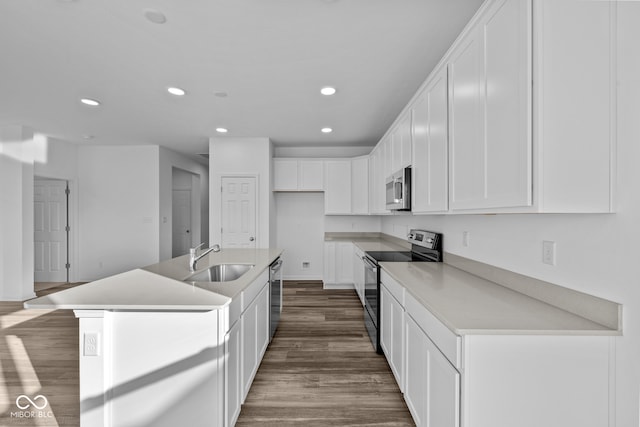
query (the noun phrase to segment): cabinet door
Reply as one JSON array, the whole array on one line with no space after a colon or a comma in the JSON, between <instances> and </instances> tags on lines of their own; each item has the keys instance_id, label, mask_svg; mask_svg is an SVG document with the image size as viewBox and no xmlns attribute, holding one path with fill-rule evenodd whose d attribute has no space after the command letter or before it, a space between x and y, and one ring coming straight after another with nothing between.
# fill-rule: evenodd
<instances>
[{"instance_id":1,"label":"cabinet door","mask_svg":"<svg viewBox=\"0 0 640 427\"><path fill-rule=\"evenodd\" d=\"M412 149L411 151L412 139L411 135L412 117L409 111L399 123L396 132L394 133L393 152L393 162L394 164L392 172L393 173L405 167L411 166L411 157Z\"/></svg>"},{"instance_id":2,"label":"cabinet door","mask_svg":"<svg viewBox=\"0 0 640 427\"><path fill-rule=\"evenodd\" d=\"M451 176L450 183L451 196L450 200L452 209L480 208L484 201L484 183L486 175L484 157L484 110L482 81L482 60L483 42L477 29L466 36L460 43L452 55L449 65L450 89L450 172Z\"/></svg>"},{"instance_id":3,"label":"cabinet door","mask_svg":"<svg viewBox=\"0 0 640 427\"><path fill-rule=\"evenodd\" d=\"M447 71L444 67L432 79L421 96L419 96L412 110L413 116L412 127L413 131L412 194L412 212L442 212L448 210L448 100Z\"/></svg>"},{"instance_id":4,"label":"cabinet door","mask_svg":"<svg viewBox=\"0 0 640 427\"><path fill-rule=\"evenodd\" d=\"M294 191L298 190L298 162L294 159L274 159L274 190L287 191Z\"/></svg>"},{"instance_id":5,"label":"cabinet door","mask_svg":"<svg viewBox=\"0 0 640 427\"><path fill-rule=\"evenodd\" d=\"M353 243L349 242L336 242L336 282L342 284L353 284L353 264L351 261L353 257Z\"/></svg>"},{"instance_id":6,"label":"cabinet door","mask_svg":"<svg viewBox=\"0 0 640 427\"><path fill-rule=\"evenodd\" d=\"M300 160L298 163L298 189L306 191L322 191L324 188L324 162L320 160Z\"/></svg>"},{"instance_id":7,"label":"cabinet door","mask_svg":"<svg viewBox=\"0 0 640 427\"><path fill-rule=\"evenodd\" d=\"M460 375L411 317L405 315L406 381L404 393L405 400L417 426L437 426L460 427Z\"/></svg>"},{"instance_id":8,"label":"cabinet door","mask_svg":"<svg viewBox=\"0 0 640 427\"><path fill-rule=\"evenodd\" d=\"M254 377L257 365L257 357L258 353L257 348L257 310L256 299L247 308L241 316L242 340L242 402L245 399L249 390Z\"/></svg>"},{"instance_id":9,"label":"cabinet door","mask_svg":"<svg viewBox=\"0 0 640 427\"><path fill-rule=\"evenodd\" d=\"M532 159L531 136L531 43L530 2L519 0L501 0L492 5L479 22L462 40L451 56L449 64L450 92L450 164L451 208L457 210L531 206Z\"/></svg>"},{"instance_id":10,"label":"cabinet door","mask_svg":"<svg viewBox=\"0 0 640 427\"><path fill-rule=\"evenodd\" d=\"M531 2L522 0L503 0L497 2L490 10L483 27L483 37L485 41L484 71L485 105L485 157L486 161L485 194L484 204L489 207L509 207L530 206L532 202L531 89Z\"/></svg>"},{"instance_id":11,"label":"cabinet door","mask_svg":"<svg viewBox=\"0 0 640 427\"><path fill-rule=\"evenodd\" d=\"M225 365L225 408L226 426L229 427L234 425L240 413L242 396L241 359L241 323L238 319L227 334L225 341L226 362Z\"/></svg>"},{"instance_id":12,"label":"cabinet door","mask_svg":"<svg viewBox=\"0 0 640 427\"><path fill-rule=\"evenodd\" d=\"M365 275L364 266L362 258L363 254L358 250L354 247L353 267L354 283L354 287L359 298L364 307L364 287Z\"/></svg>"},{"instance_id":13,"label":"cabinet door","mask_svg":"<svg viewBox=\"0 0 640 427\"><path fill-rule=\"evenodd\" d=\"M325 214L351 214L351 160L332 160L325 162Z\"/></svg>"},{"instance_id":14,"label":"cabinet door","mask_svg":"<svg viewBox=\"0 0 640 427\"><path fill-rule=\"evenodd\" d=\"M270 323L269 286L268 282L256 299L256 324L257 356L256 369L257 369L269 343L270 333Z\"/></svg>"},{"instance_id":15,"label":"cabinet door","mask_svg":"<svg viewBox=\"0 0 640 427\"><path fill-rule=\"evenodd\" d=\"M332 284L336 283L336 242L324 242L324 249L323 282L326 284Z\"/></svg>"},{"instance_id":16,"label":"cabinet door","mask_svg":"<svg viewBox=\"0 0 640 427\"><path fill-rule=\"evenodd\" d=\"M369 178L368 157L359 157L361 158L352 159L351 163L352 183L352 201L351 212L354 214L368 214L369 210Z\"/></svg>"},{"instance_id":17,"label":"cabinet door","mask_svg":"<svg viewBox=\"0 0 640 427\"><path fill-rule=\"evenodd\" d=\"M384 212L384 199L380 198L384 195L384 177L382 167L382 149L380 145L370 154L369 169L369 196L370 212L373 214L379 214Z\"/></svg>"},{"instance_id":18,"label":"cabinet door","mask_svg":"<svg viewBox=\"0 0 640 427\"><path fill-rule=\"evenodd\" d=\"M380 303L381 313L380 318L381 328L380 332L381 346L401 391L404 391L404 377L403 373L404 357L404 309L385 287L381 286L381 299Z\"/></svg>"}]
</instances>

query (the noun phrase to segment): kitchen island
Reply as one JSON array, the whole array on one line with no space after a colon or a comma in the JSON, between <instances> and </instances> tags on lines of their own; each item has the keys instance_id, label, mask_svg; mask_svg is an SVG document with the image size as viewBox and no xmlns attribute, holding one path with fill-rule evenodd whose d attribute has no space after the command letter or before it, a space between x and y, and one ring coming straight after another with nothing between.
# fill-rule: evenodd
<instances>
[{"instance_id":1,"label":"kitchen island","mask_svg":"<svg viewBox=\"0 0 640 427\"><path fill-rule=\"evenodd\" d=\"M268 279L269 265L283 253L278 249L226 249L210 254L199 260L195 272L190 272L188 255L113 276L25 302L25 307L35 309L72 309L80 322L80 400L81 422L82 426L173 426L183 424L198 426L221 426L233 424L268 343L269 321ZM239 278L225 282L204 282L187 280L193 275L219 264L249 264L254 266Z\"/></svg>"}]
</instances>

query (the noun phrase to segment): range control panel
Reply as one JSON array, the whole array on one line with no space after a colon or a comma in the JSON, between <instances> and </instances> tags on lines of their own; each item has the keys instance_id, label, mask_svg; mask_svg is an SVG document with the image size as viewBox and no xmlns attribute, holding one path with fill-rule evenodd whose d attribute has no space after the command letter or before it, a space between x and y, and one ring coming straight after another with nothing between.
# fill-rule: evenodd
<instances>
[{"instance_id":1,"label":"range control panel","mask_svg":"<svg viewBox=\"0 0 640 427\"><path fill-rule=\"evenodd\" d=\"M412 244L424 247L430 249L440 249L441 234L424 230L412 229L407 236L408 242Z\"/></svg>"}]
</instances>

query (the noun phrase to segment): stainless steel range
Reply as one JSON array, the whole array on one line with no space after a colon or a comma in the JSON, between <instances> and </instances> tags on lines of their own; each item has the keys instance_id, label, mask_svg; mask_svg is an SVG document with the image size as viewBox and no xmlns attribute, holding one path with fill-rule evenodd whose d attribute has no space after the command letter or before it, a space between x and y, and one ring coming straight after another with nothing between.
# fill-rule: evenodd
<instances>
[{"instance_id":1,"label":"stainless steel range","mask_svg":"<svg viewBox=\"0 0 640 427\"><path fill-rule=\"evenodd\" d=\"M377 353L381 353L379 328L380 320L379 302L380 298L380 262L442 262L442 234L421 230L412 229L406 238L411 245L411 251L368 251L363 258L365 266L365 305L364 316L365 324L374 348Z\"/></svg>"}]
</instances>

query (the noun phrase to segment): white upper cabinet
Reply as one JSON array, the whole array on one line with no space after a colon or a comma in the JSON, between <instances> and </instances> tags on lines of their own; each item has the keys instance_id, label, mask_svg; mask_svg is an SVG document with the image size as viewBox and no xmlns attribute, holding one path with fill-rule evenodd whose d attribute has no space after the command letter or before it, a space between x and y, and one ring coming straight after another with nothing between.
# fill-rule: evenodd
<instances>
[{"instance_id":1,"label":"white upper cabinet","mask_svg":"<svg viewBox=\"0 0 640 427\"><path fill-rule=\"evenodd\" d=\"M530 3L525 0L500 0L493 3L463 37L452 52L448 62L450 95L450 205L452 210L519 207L532 205L531 187L532 183L531 108L531 16Z\"/></svg>"},{"instance_id":2,"label":"white upper cabinet","mask_svg":"<svg viewBox=\"0 0 640 427\"><path fill-rule=\"evenodd\" d=\"M351 186L351 159L344 160L329 160L325 161L325 214L351 214L351 201L352 197Z\"/></svg>"},{"instance_id":3,"label":"white upper cabinet","mask_svg":"<svg viewBox=\"0 0 640 427\"><path fill-rule=\"evenodd\" d=\"M410 161L413 171L413 211L419 213L497 213L558 212L593 213L614 211L616 91L616 68L615 45L616 23L615 3L574 0L487 0L375 149L383 163L379 166L382 180L408 163L404 146L407 124L414 152ZM449 132L436 133L444 122ZM446 84L448 92L445 99L441 86ZM447 180L442 179L443 168L447 168ZM447 188L447 198L441 194L444 184ZM446 154L441 147L446 139ZM381 213L379 206L373 213Z\"/></svg>"},{"instance_id":4,"label":"white upper cabinet","mask_svg":"<svg viewBox=\"0 0 640 427\"><path fill-rule=\"evenodd\" d=\"M369 160L367 156L351 159L351 177L352 189L351 212L353 214L357 214L364 215L369 213Z\"/></svg>"},{"instance_id":5,"label":"white upper cabinet","mask_svg":"<svg viewBox=\"0 0 640 427\"><path fill-rule=\"evenodd\" d=\"M324 179L324 162L320 160L292 159L277 158L273 160L274 164L274 191L323 191Z\"/></svg>"},{"instance_id":6,"label":"white upper cabinet","mask_svg":"<svg viewBox=\"0 0 640 427\"><path fill-rule=\"evenodd\" d=\"M393 132L390 140L391 152L387 154L389 157L391 164L389 175L394 173L406 167L411 166L411 147L412 143L411 132L411 128L412 120L410 112L407 112L403 118L399 122L397 126Z\"/></svg>"},{"instance_id":7,"label":"white upper cabinet","mask_svg":"<svg viewBox=\"0 0 640 427\"><path fill-rule=\"evenodd\" d=\"M432 76L425 89L417 98L412 109L413 158L412 165L412 209L413 213L436 212L446 212L448 208L448 102L447 69L443 68Z\"/></svg>"},{"instance_id":8,"label":"white upper cabinet","mask_svg":"<svg viewBox=\"0 0 640 427\"><path fill-rule=\"evenodd\" d=\"M613 187L615 180L616 63L615 48L616 26L616 2L567 0L534 1L533 15L535 56L534 65L535 84L534 89L534 162L537 166L533 173L539 175L538 184L534 191L534 198L539 200L540 210L547 212L614 212Z\"/></svg>"}]
</instances>

